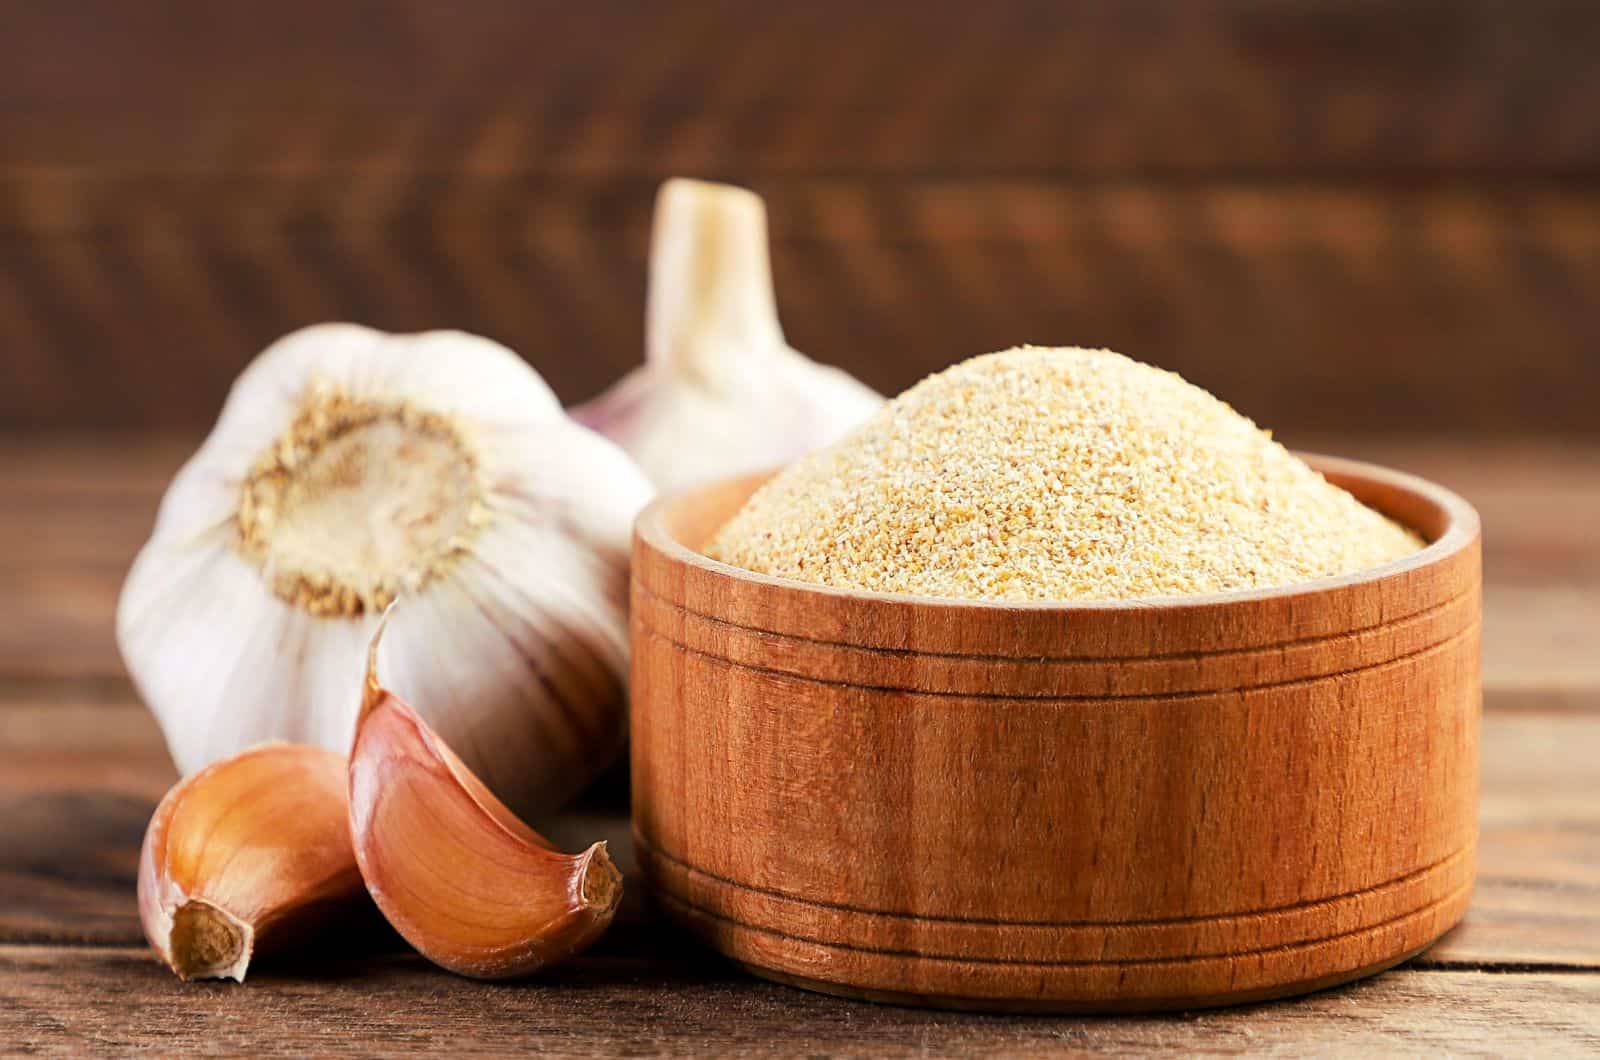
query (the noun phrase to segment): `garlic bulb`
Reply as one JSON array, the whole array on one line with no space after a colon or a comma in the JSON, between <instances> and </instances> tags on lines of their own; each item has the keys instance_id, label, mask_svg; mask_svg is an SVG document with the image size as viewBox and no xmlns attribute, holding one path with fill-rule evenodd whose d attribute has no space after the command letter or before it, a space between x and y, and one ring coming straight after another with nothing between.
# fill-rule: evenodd
<instances>
[{"instance_id":1,"label":"garlic bulb","mask_svg":"<svg viewBox=\"0 0 1600 1060\"><path fill-rule=\"evenodd\" d=\"M670 491L715 477L780 465L839 437L872 415L884 398L839 369L815 363L787 346L777 315L768 248L765 208L760 197L743 188L676 178L663 184L657 199L649 272L646 363L594 400L573 410L573 417L616 441L635 459L658 488Z\"/></svg>"},{"instance_id":2,"label":"garlic bulb","mask_svg":"<svg viewBox=\"0 0 1600 1060\"><path fill-rule=\"evenodd\" d=\"M618 753L624 736L627 566L631 521L652 492L642 473L616 446L570 420L542 379L512 352L486 339L453 332L393 336L347 323L310 327L281 339L256 359L236 382L213 433L178 475L161 505L154 533L129 573L118 608L117 633L124 660L184 774L264 740L286 740L346 752L353 735L366 645L387 603L404 594L384 644L385 669L395 690L429 710L429 721L496 793L521 812L545 810L596 776Z\"/></svg>"}]
</instances>

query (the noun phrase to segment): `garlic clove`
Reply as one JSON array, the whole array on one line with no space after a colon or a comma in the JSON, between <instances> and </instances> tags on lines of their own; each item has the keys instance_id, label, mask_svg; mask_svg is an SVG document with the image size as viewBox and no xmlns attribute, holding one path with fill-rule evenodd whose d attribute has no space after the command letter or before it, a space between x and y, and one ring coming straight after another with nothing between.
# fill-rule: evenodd
<instances>
[{"instance_id":1,"label":"garlic clove","mask_svg":"<svg viewBox=\"0 0 1600 1060\"><path fill-rule=\"evenodd\" d=\"M334 753L302 745L274 744L251 749L180 781L160 802L147 829L142 848L137 889L141 921L146 937L163 962L183 979L226 978L242 981L254 955L293 945L367 900L349 835L344 758Z\"/></svg>"},{"instance_id":2,"label":"garlic clove","mask_svg":"<svg viewBox=\"0 0 1600 1060\"><path fill-rule=\"evenodd\" d=\"M405 652L389 672L399 693L424 706L430 723L509 804L524 813L549 810L585 785L618 755L625 735L628 540L633 517L653 493L648 480L620 448L568 418L548 386L516 354L488 340L456 332L392 335L353 325L329 324L296 331L262 353L237 380L213 432L176 478L163 501L154 533L130 571L117 609L117 637L128 671L161 726L179 770L187 774L263 740L284 740L346 751L357 708L349 688L384 605L403 591L409 602L390 632Z\"/></svg>"},{"instance_id":3,"label":"garlic clove","mask_svg":"<svg viewBox=\"0 0 1600 1060\"><path fill-rule=\"evenodd\" d=\"M885 399L843 371L811 361L787 345L777 315L770 263L765 208L760 197L743 188L676 178L665 182L658 195L652 240L646 326L647 362L594 400L571 410L574 418L614 440L635 459L659 490L674 490L715 477L784 464L847 433L879 409Z\"/></svg>"},{"instance_id":4,"label":"garlic clove","mask_svg":"<svg viewBox=\"0 0 1600 1060\"><path fill-rule=\"evenodd\" d=\"M403 700L381 687L376 673L382 626L369 647L367 673L349 766L350 827L360 871L374 900L394 928L431 962L462 975L493 980L531 974L577 954L599 937L610 923L621 897L621 877L600 841L579 855L565 855L513 814Z\"/></svg>"}]
</instances>

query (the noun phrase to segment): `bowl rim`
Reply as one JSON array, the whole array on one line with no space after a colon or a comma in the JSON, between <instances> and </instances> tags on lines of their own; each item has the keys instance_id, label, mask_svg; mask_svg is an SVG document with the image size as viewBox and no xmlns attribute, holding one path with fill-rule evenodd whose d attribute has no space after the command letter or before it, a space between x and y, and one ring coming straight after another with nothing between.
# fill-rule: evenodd
<instances>
[{"instance_id":1,"label":"bowl rim","mask_svg":"<svg viewBox=\"0 0 1600 1060\"><path fill-rule=\"evenodd\" d=\"M1320 473L1366 481L1418 496L1445 514L1444 532L1415 553L1360 571L1271 587L1186 595L1154 596L1119 599L991 600L841 588L765 574L715 560L681 542L667 529L667 514L684 500L736 480L770 477L782 468L744 472L706 481L657 497L635 518L634 537L666 558L730 580L838 600L886 605L903 604L933 609L1044 612L1106 612L1198 608L1287 600L1378 583L1444 562L1473 546L1481 536L1481 520L1475 508L1457 493L1420 476L1370 462L1312 452L1292 450ZM1394 515L1379 508L1380 513L1399 522Z\"/></svg>"}]
</instances>

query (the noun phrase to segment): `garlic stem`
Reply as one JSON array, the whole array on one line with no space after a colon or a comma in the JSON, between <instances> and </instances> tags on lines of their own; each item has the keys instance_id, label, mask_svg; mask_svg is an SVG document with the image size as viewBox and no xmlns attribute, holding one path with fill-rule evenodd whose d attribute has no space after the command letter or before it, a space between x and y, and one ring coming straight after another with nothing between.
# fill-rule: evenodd
<instances>
[{"instance_id":1,"label":"garlic stem","mask_svg":"<svg viewBox=\"0 0 1600 1060\"><path fill-rule=\"evenodd\" d=\"M759 196L746 189L680 178L666 181L658 195L653 227L646 312L647 360L669 366L680 377L714 390L723 389L731 371L743 370L747 362L786 348L778 316L771 270L765 206Z\"/></svg>"},{"instance_id":2,"label":"garlic stem","mask_svg":"<svg viewBox=\"0 0 1600 1060\"><path fill-rule=\"evenodd\" d=\"M658 194L651 251L645 363L595 399L572 410L574 418L616 442L631 455L659 489L675 490L714 478L781 465L842 436L869 417L884 402L880 396L839 369L813 362L787 345L777 316L764 206L759 197L744 188L674 178Z\"/></svg>"}]
</instances>

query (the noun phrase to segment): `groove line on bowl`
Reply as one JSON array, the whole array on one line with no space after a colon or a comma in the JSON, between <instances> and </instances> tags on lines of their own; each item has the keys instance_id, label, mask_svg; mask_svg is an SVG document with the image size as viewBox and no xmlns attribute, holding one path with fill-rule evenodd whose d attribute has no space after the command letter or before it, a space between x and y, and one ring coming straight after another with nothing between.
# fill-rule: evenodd
<instances>
[{"instance_id":1,"label":"groove line on bowl","mask_svg":"<svg viewBox=\"0 0 1600 1060\"><path fill-rule=\"evenodd\" d=\"M733 664L854 685L866 674L881 678L872 686L907 691L982 692L1026 669L1033 696L1130 695L1151 691L1212 691L1256 687L1236 683L1241 671L1250 669L1281 671L1285 681L1327 676L1379 664L1443 643L1439 624L1448 636L1478 622L1477 593L1464 591L1435 608L1399 620L1338 635L1262 647L1141 657L1009 656L976 653L928 652L826 642L730 623L674 603L641 587L633 602L634 622L672 643ZM1356 663L1334 671L1326 668L1333 659Z\"/></svg>"},{"instance_id":2,"label":"groove line on bowl","mask_svg":"<svg viewBox=\"0 0 1600 1060\"><path fill-rule=\"evenodd\" d=\"M871 908L848 903L825 901L739 881L691 864L644 837L636 827L632 833L640 852L683 870L686 874L703 877L725 887L793 903L841 913L935 925L982 926L1053 929L1174 926L1257 919L1327 907L1392 890L1426 877L1446 875L1466 861L1469 865L1477 847L1472 843L1417 869L1367 887L1279 906L1194 916L1115 920L1033 920L937 916Z\"/></svg>"},{"instance_id":3,"label":"groove line on bowl","mask_svg":"<svg viewBox=\"0 0 1600 1060\"><path fill-rule=\"evenodd\" d=\"M1208 689L1187 689L1158 693L1033 694L1018 692L948 691L846 681L775 669L735 660L691 646L641 620L636 624L643 634L671 645L685 653L725 666L783 679L866 692L891 692L931 698L1006 701L1028 700L1038 702L1172 701L1204 699L1306 685L1349 677L1407 663L1450 648L1463 640L1477 635L1480 627L1475 623L1425 647L1370 664L1281 681Z\"/></svg>"},{"instance_id":4,"label":"groove line on bowl","mask_svg":"<svg viewBox=\"0 0 1600 1060\"><path fill-rule=\"evenodd\" d=\"M1031 663L1094 663L1101 664L1201 660L1337 643L1363 634L1425 619L1460 603L1474 594L1476 590L1466 590L1420 610L1397 616L1387 616L1377 622L1332 633L1225 649L1119 655L1029 655L1024 658ZM633 582L636 591L667 608L733 631L831 648L843 648L892 657L1014 662L1019 656L999 653L931 651L911 648L893 648L804 635L733 622L667 598L637 578Z\"/></svg>"},{"instance_id":5,"label":"groove line on bowl","mask_svg":"<svg viewBox=\"0 0 1600 1060\"><path fill-rule=\"evenodd\" d=\"M874 947L839 941L821 941L793 933L756 925L729 917L698 905L659 887L654 890L656 897L696 915L746 931L814 946L884 957L958 965L989 965L1025 968L1071 968L1149 966L1172 966L1245 957L1264 957L1312 949L1367 934L1373 934L1426 916L1460 899L1472 890L1474 881L1468 880L1445 894L1413 909L1407 910L1385 920L1346 931L1287 944L1235 951L1158 958L1021 960L1006 958L965 956L953 957L913 950Z\"/></svg>"},{"instance_id":6,"label":"groove line on bowl","mask_svg":"<svg viewBox=\"0 0 1600 1060\"><path fill-rule=\"evenodd\" d=\"M1027 655L1027 662L1050 663L1097 663L1104 664L1215 659L1335 643L1367 633L1425 619L1460 603L1478 591L1470 588L1420 610L1396 616L1385 616L1377 622L1330 633L1232 648L1119 655ZM664 596L637 577L632 581L635 591L666 607L733 631L830 648L843 648L893 657L1013 662L1020 657L1011 654L976 652L945 652L862 644L850 641L810 636L735 622L694 608ZM1070 601L1061 605L1070 608Z\"/></svg>"}]
</instances>

